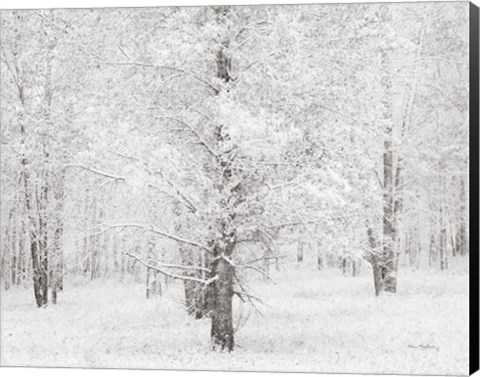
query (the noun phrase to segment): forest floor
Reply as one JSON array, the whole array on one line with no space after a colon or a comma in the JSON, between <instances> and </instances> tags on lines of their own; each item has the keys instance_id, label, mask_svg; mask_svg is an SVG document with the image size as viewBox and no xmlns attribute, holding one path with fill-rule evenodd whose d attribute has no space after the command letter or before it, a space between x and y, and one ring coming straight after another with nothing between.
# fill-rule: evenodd
<instances>
[{"instance_id":1,"label":"forest floor","mask_svg":"<svg viewBox=\"0 0 480 377\"><path fill-rule=\"evenodd\" d=\"M336 271L319 272L311 266L292 266L271 273L277 284L252 278L249 285L255 295L262 298L267 305L260 305L262 317L251 312L247 322L241 323L248 313L248 306L235 301L235 314L237 327L235 351L230 354L211 352L209 343L210 323L209 319L195 320L188 317L181 305L183 297L180 283L172 284L162 298L146 300L144 286L139 283L122 284L110 281L97 281L92 284L67 284L57 303L41 310L34 307L33 289L17 288L2 292L2 365L184 369L215 370L302 371L359 373L448 374L468 374L468 272L466 267L453 268L446 272L432 271L411 272L405 269L400 272L398 294L379 297L374 297L372 277L366 267L360 277L345 277Z\"/></svg>"}]
</instances>

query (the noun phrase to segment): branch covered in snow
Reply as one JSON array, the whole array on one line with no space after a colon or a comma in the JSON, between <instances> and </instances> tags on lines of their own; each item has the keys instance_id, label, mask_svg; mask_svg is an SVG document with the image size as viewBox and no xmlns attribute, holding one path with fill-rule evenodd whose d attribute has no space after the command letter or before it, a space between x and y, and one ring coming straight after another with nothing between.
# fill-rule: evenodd
<instances>
[{"instance_id":1,"label":"branch covered in snow","mask_svg":"<svg viewBox=\"0 0 480 377\"><path fill-rule=\"evenodd\" d=\"M217 155L213 149L198 132L193 126L181 119L175 117L167 116L157 116L154 118L165 119L175 121L183 125L189 129L197 138L200 144L204 146L209 153L210 154L214 157L218 156Z\"/></svg>"},{"instance_id":2,"label":"branch covered in snow","mask_svg":"<svg viewBox=\"0 0 480 377\"><path fill-rule=\"evenodd\" d=\"M166 268L178 269L189 270L196 270L203 271L209 273L211 273L211 270L207 268L198 266L185 266L181 265L171 264L162 263L155 261L155 265Z\"/></svg>"},{"instance_id":3,"label":"branch covered in snow","mask_svg":"<svg viewBox=\"0 0 480 377\"><path fill-rule=\"evenodd\" d=\"M171 188L175 190L176 194L181 198L186 206L192 213L197 213L198 209L193 203L193 201L189 198L187 196L176 184L169 179L162 173L159 171L152 172L148 167L146 162L139 158L128 154L109 149L108 152L112 153L123 158L138 162L142 164L147 173L152 175L156 175L162 178ZM158 187L154 185L150 184L149 186L158 190L163 191Z\"/></svg>"},{"instance_id":4,"label":"branch covered in snow","mask_svg":"<svg viewBox=\"0 0 480 377\"><path fill-rule=\"evenodd\" d=\"M251 265L242 265L238 267L241 267L247 269L251 269L259 273L265 277L273 283L276 284L276 283L269 275L269 274L259 268L256 267ZM267 259L266 257L265 259Z\"/></svg>"},{"instance_id":5,"label":"branch covered in snow","mask_svg":"<svg viewBox=\"0 0 480 377\"><path fill-rule=\"evenodd\" d=\"M160 65L148 63L140 62L132 62L134 61L126 62L120 62L106 61L99 56L95 54L94 56L104 64L108 65L117 66L134 66L146 68L163 69L172 71L180 73L191 76L211 89L217 94L220 90L212 84L207 80L203 78L194 72L189 71L178 67L172 66Z\"/></svg>"},{"instance_id":6,"label":"branch covered in snow","mask_svg":"<svg viewBox=\"0 0 480 377\"><path fill-rule=\"evenodd\" d=\"M110 228L133 228L142 229L159 235L172 240L185 244L191 245L197 247L210 253L214 253L210 248L195 241L190 240L168 233L162 231L157 229L152 226L145 225L132 223L125 223L123 224L105 224Z\"/></svg>"},{"instance_id":7,"label":"branch covered in snow","mask_svg":"<svg viewBox=\"0 0 480 377\"><path fill-rule=\"evenodd\" d=\"M125 182L125 177L116 175L112 173L102 171L80 164L70 164L63 166L66 168L79 168L90 172L98 175L113 179L117 181L121 181Z\"/></svg>"},{"instance_id":8,"label":"branch covered in snow","mask_svg":"<svg viewBox=\"0 0 480 377\"><path fill-rule=\"evenodd\" d=\"M157 263L153 264L148 261L146 261L136 255L127 252L123 254L130 256L139 262L143 265L147 267L155 270L165 275L174 279L193 281L203 284L206 286L211 284L217 280L218 280L218 275L206 280L188 276L180 275L168 272L164 270L157 266Z\"/></svg>"}]
</instances>

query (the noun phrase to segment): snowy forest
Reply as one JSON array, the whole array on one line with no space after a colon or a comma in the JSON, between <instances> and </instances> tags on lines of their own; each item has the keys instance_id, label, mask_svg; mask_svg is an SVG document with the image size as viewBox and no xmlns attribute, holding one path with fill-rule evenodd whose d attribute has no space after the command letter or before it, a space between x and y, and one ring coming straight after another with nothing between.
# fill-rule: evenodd
<instances>
[{"instance_id":1,"label":"snowy forest","mask_svg":"<svg viewBox=\"0 0 480 377\"><path fill-rule=\"evenodd\" d=\"M468 374L468 157L469 135L468 2L439 3L339 4L280 6L230 6L1 11L1 339L2 365L389 373Z\"/></svg>"}]
</instances>

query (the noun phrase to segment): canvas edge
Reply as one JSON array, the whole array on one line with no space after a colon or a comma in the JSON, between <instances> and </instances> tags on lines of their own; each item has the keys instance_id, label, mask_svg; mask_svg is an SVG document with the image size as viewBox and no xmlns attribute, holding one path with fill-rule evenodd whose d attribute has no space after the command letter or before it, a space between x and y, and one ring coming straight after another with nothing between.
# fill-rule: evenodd
<instances>
[{"instance_id":1,"label":"canvas edge","mask_svg":"<svg viewBox=\"0 0 480 377\"><path fill-rule=\"evenodd\" d=\"M479 325L478 321L479 315L479 204L479 97L479 8L470 1L469 8L469 76L470 87L469 95L470 149L469 153L470 161L470 246L471 253L469 253L470 263L470 324L469 371L470 375L479 370Z\"/></svg>"}]
</instances>

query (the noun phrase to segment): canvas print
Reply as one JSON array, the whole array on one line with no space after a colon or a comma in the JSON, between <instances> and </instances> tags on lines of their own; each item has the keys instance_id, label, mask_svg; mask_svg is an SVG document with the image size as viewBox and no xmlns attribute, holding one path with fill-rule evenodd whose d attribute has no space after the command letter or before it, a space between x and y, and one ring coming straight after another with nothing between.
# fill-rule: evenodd
<instances>
[{"instance_id":1,"label":"canvas print","mask_svg":"<svg viewBox=\"0 0 480 377\"><path fill-rule=\"evenodd\" d=\"M469 98L469 2L419 3L391 3L14 10L1 10L1 364L5 366L65 367L466 375L469 371Z\"/></svg>"}]
</instances>

